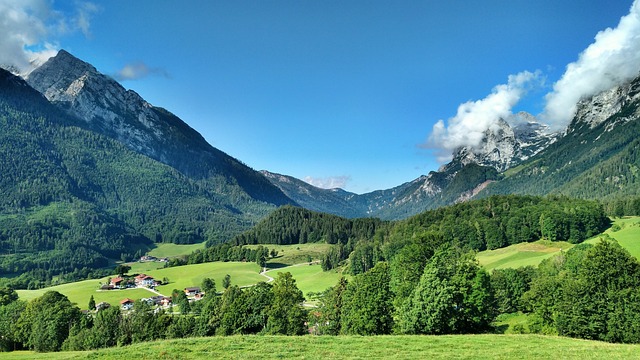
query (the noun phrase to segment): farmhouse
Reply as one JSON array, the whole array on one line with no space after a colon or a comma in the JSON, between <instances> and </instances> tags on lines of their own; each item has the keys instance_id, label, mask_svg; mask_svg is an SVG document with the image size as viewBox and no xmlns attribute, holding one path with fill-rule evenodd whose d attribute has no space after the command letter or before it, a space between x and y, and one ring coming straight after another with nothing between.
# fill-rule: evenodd
<instances>
[{"instance_id":1,"label":"farmhouse","mask_svg":"<svg viewBox=\"0 0 640 360\"><path fill-rule=\"evenodd\" d=\"M184 289L184 292L188 297L195 296L199 295L201 293L201 289L198 287L189 287Z\"/></svg>"},{"instance_id":2,"label":"farmhouse","mask_svg":"<svg viewBox=\"0 0 640 360\"><path fill-rule=\"evenodd\" d=\"M171 297L161 297L161 299L159 301L158 305L162 306L166 306L164 307L171 305L172 301Z\"/></svg>"},{"instance_id":3,"label":"farmhouse","mask_svg":"<svg viewBox=\"0 0 640 360\"><path fill-rule=\"evenodd\" d=\"M141 262L151 262L159 260L156 257L148 255L144 255L138 260Z\"/></svg>"},{"instance_id":4,"label":"farmhouse","mask_svg":"<svg viewBox=\"0 0 640 360\"><path fill-rule=\"evenodd\" d=\"M144 274L139 274L139 275L135 277L135 284L138 286L152 286L156 284L156 280L151 276Z\"/></svg>"},{"instance_id":5,"label":"farmhouse","mask_svg":"<svg viewBox=\"0 0 640 360\"><path fill-rule=\"evenodd\" d=\"M127 298L122 300L121 299L120 303L122 310L130 310L132 309L134 304L134 300Z\"/></svg>"},{"instance_id":6,"label":"farmhouse","mask_svg":"<svg viewBox=\"0 0 640 360\"><path fill-rule=\"evenodd\" d=\"M121 277L115 277L117 278L112 278L109 284L115 288L120 288L122 285L124 281L125 280Z\"/></svg>"}]
</instances>

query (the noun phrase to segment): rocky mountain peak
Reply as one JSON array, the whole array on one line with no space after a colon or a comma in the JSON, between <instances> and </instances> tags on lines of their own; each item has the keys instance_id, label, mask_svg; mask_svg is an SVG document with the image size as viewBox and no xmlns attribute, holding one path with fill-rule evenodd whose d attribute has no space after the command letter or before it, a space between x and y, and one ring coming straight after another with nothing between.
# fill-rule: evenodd
<instances>
[{"instance_id":1,"label":"rocky mountain peak","mask_svg":"<svg viewBox=\"0 0 640 360\"><path fill-rule=\"evenodd\" d=\"M41 93L52 103L64 111L85 122L88 128L117 140L131 149L168 165L188 176L198 178L221 177L232 183L238 183L252 198L279 204L291 203L290 199L258 173L225 153L213 147L195 130L175 115L164 109L152 106L134 91L126 89L114 79L99 72L96 68L61 49L57 55L32 72L26 79L29 84Z\"/></svg>"},{"instance_id":2,"label":"rocky mountain peak","mask_svg":"<svg viewBox=\"0 0 640 360\"><path fill-rule=\"evenodd\" d=\"M538 122L534 116L525 112L519 112L506 119L500 119L485 131L481 143L473 147L461 147L454 152L453 161L441 167L440 172L454 173L452 170L472 163L484 166L490 166L501 172L520 163L539 152L558 139L559 134L550 132L548 126Z\"/></svg>"},{"instance_id":3,"label":"rocky mountain peak","mask_svg":"<svg viewBox=\"0 0 640 360\"><path fill-rule=\"evenodd\" d=\"M632 103L640 101L640 76L635 79L626 83L612 88L578 102L576 114L573 120L567 130L567 134L573 132L587 125L591 130L613 116L620 113L623 108ZM617 116L617 122L626 122L635 117L629 116Z\"/></svg>"}]
</instances>

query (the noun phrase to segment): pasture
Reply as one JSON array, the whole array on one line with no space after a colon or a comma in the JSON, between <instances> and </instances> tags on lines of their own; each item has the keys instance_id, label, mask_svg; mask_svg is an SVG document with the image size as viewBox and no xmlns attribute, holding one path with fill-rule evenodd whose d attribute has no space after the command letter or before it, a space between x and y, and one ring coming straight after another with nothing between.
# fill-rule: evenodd
<instances>
[{"instance_id":1,"label":"pasture","mask_svg":"<svg viewBox=\"0 0 640 360\"><path fill-rule=\"evenodd\" d=\"M324 243L308 243L306 244L283 245L269 244L261 245L266 247L271 251L272 249L278 251L278 256L274 258L269 258L267 262L267 267L271 269L280 267L293 265L308 262L309 255L313 261L322 259L323 255L328 252L333 245ZM253 249L257 248L258 245L244 245L248 248Z\"/></svg>"},{"instance_id":2,"label":"pasture","mask_svg":"<svg viewBox=\"0 0 640 360\"><path fill-rule=\"evenodd\" d=\"M575 245L565 242L552 242L545 240L540 240L535 242L515 244L504 248L479 252L476 257L480 264L488 271L501 268L516 268L529 265L536 266L543 260L553 256L561 251L566 251ZM605 234L614 239L633 256L640 259L640 217L625 217L618 219L614 219L612 227L605 231ZM593 244L599 241L602 235L598 235L583 242Z\"/></svg>"},{"instance_id":3,"label":"pasture","mask_svg":"<svg viewBox=\"0 0 640 360\"><path fill-rule=\"evenodd\" d=\"M531 335L484 335L402 336L237 336L181 339L134 344L130 346L83 352L37 353L24 351L4 353L2 358L7 360L40 359L52 360L65 359L202 359L206 358L221 359L348 359L538 359L574 359L578 360L599 359L607 359L611 360L640 358L640 345L615 344L551 336Z\"/></svg>"},{"instance_id":4,"label":"pasture","mask_svg":"<svg viewBox=\"0 0 640 360\"><path fill-rule=\"evenodd\" d=\"M182 289L193 286L200 286L204 277L215 279L218 290L222 289L222 280L226 274L231 274L231 283L241 286L251 285L267 279L259 274L259 266L254 263L230 262L215 262L151 270L145 273L159 280L167 277L169 284L156 287L158 291L166 296L170 296L173 289ZM155 296L153 292L143 289L132 289L100 291L99 286L106 283L109 277L104 278L82 281L54 286L36 290L17 290L19 297L24 300L30 300L40 296L50 290L57 291L65 295L82 309L86 308L92 294L97 303L104 301L114 305L124 298L130 298L134 300ZM145 264L160 264L158 263L141 263Z\"/></svg>"},{"instance_id":5,"label":"pasture","mask_svg":"<svg viewBox=\"0 0 640 360\"><path fill-rule=\"evenodd\" d=\"M165 257L175 257L179 256L188 255L192 253L193 251L205 248L205 241L200 243L184 245L168 243L160 243L155 245L155 247L148 252L148 255L158 257L158 258Z\"/></svg>"},{"instance_id":6,"label":"pasture","mask_svg":"<svg viewBox=\"0 0 640 360\"><path fill-rule=\"evenodd\" d=\"M325 272L322 269L320 264L314 264L310 265L306 264L299 264L301 265L292 266L280 269L271 270L266 273L269 276L275 278L279 272L290 272L295 280L298 287L306 297L311 292L317 293L323 291L330 287L332 287L339 282L338 281L342 275L340 272L334 270Z\"/></svg>"}]
</instances>

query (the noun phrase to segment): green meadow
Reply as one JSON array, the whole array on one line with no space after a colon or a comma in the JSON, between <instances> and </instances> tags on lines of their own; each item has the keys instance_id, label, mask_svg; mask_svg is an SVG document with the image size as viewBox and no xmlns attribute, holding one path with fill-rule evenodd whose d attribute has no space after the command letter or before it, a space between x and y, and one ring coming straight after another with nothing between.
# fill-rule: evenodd
<instances>
[{"instance_id":1,"label":"green meadow","mask_svg":"<svg viewBox=\"0 0 640 360\"><path fill-rule=\"evenodd\" d=\"M536 266L543 260L556 254L560 251L570 249L573 245L566 242L553 242L546 240L540 240L535 242L515 244L504 248L479 252L476 257L481 266L488 270L504 268L516 268L529 265Z\"/></svg>"},{"instance_id":2,"label":"green meadow","mask_svg":"<svg viewBox=\"0 0 640 360\"><path fill-rule=\"evenodd\" d=\"M156 288L163 295L170 296L173 289L182 289L193 286L199 286L205 277L215 279L219 291L225 274L230 274L232 283L241 286L251 285L267 279L259 274L260 267L254 263L230 262L216 262L157 269L144 272L160 280L166 277L170 283ZM91 295L97 303L105 301L113 305L125 298L130 298L134 300L155 296L155 294L145 289L132 289L103 291L99 290L100 285L107 283L108 277L82 281L35 290L17 290L19 297L24 300L30 300L40 296L45 292L51 290L57 291L65 295L82 309L86 309ZM162 263L140 263L140 266L156 266ZM131 272L131 274L139 272Z\"/></svg>"},{"instance_id":3,"label":"green meadow","mask_svg":"<svg viewBox=\"0 0 640 360\"><path fill-rule=\"evenodd\" d=\"M47 291L57 291L68 297L71 302L75 303L82 309L87 309L90 297L93 296L96 303L103 302L107 302L113 305L118 304L122 299L129 298L135 300L143 298L147 298L156 295L149 291L142 289L135 289L100 291L99 288L102 284L106 283L108 278L107 277L100 279L88 280L65 284L50 287L36 290L16 290L21 300L30 300L39 297Z\"/></svg>"},{"instance_id":4,"label":"green meadow","mask_svg":"<svg viewBox=\"0 0 640 360\"><path fill-rule=\"evenodd\" d=\"M311 265L305 264L292 266L281 269L277 269L266 272L267 275L275 278L279 272L290 272L295 280L298 287L306 297L311 292L317 293L325 290L330 287L335 286L342 275L341 272L335 271L323 271L320 264L313 264Z\"/></svg>"},{"instance_id":5,"label":"green meadow","mask_svg":"<svg viewBox=\"0 0 640 360\"><path fill-rule=\"evenodd\" d=\"M222 282L226 274L231 275L231 282L233 285L244 286L252 285L261 281L266 281L266 278L260 275L260 267L256 264L252 262L214 262L210 263L206 263L165 268L147 273L155 278L162 279L166 276L169 280L169 284L156 287L157 290L165 295L170 295L173 289L183 289L187 287L200 286L204 278L211 278L215 280L218 291L222 290Z\"/></svg>"},{"instance_id":6,"label":"green meadow","mask_svg":"<svg viewBox=\"0 0 640 360\"><path fill-rule=\"evenodd\" d=\"M181 289L192 286L199 286L205 277L213 278L216 282L219 291L222 287L222 280L226 274L230 274L232 284L240 286L248 286L268 279L259 274L260 270L257 264L250 262L216 262L165 268L162 262L137 262L129 264L132 268L130 274L145 273L161 280L166 277L170 284L159 286L156 290L165 295L170 295L173 289ZM342 274L338 271L323 272L319 264L299 264L307 262L309 256L316 261L333 245L325 244L300 244L298 245L266 245L271 249L278 251L278 256L268 261L267 266L270 270L266 274L274 278L278 272L286 271L291 272L298 286L306 296L310 293L320 292L336 284ZM487 270L503 268L515 268L529 265L536 266L543 260L563 251L570 249L573 245L566 242L554 242L540 240L535 242L518 244L500 249L484 251L477 254L478 261ZM99 291L100 284L107 283L108 277L100 279L88 280L36 290L17 290L22 299L29 300L42 295L45 291L54 290L66 295L73 302L77 303L80 308L86 308L92 294L96 302L104 301L114 304L125 298L138 299L153 296L152 292L142 289ZM615 239L635 257L640 258L640 217L626 217L621 219L615 219L612 227L604 233ZM187 245L160 244L153 255L161 257L168 256L176 256L203 244ZM598 242L601 235L585 241L592 244Z\"/></svg>"},{"instance_id":7,"label":"green meadow","mask_svg":"<svg viewBox=\"0 0 640 360\"><path fill-rule=\"evenodd\" d=\"M575 245L565 242L553 242L545 240L540 240L535 242L515 244L504 248L479 252L476 257L481 265L487 270L503 268L516 268L529 265L533 266L537 266L541 261L554 255L561 251L566 251ZM612 227L603 233L615 239L616 239L621 246L629 251L631 255L640 259L640 217L626 217L619 219L614 219ZM585 241L585 243L596 244L603 235L599 235Z\"/></svg>"},{"instance_id":8,"label":"green meadow","mask_svg":"<svg viewBox=\"0 0 640 360\"><path fill-rule=\"evenodd\" d=\"M200 243L184 245L168 243L164 243L156 244L155 248L154 248L148 252L148 255L154 256L159 258L164 257L175 257L179 256L188 255L194 251L205 248L205 241Z\"/></svg>"},{"instance_id":9,"label":"green meadow","mask_svg":"<svg viewBox=\"0 0 640 360\"><path fill-rule=\"evenodd\" d=\"M580 360L599 359L615 360L640 358L640 345L625 345L550 336L530 335L484 335L401 336L289 336L238 336L179 339L135 344L130 346L83 352L40 353L28 352L19 352L3 353L3 360L41 359L53 360L64 359L257 359L409 359L576 359Z\"/></svg>"},{"instance_id":10,"label":"green meadow","mask_svg":"<svg viewBox=\"0 0 640 360\"><path fill-rule=\"evenodd\" d=\"M267 244L262 246L267 247L271 251L272 249L278 251L278 256L275 258L269 258L267 262L267 268L276 268L284 266L288 266L308 262L309 255L314 260L318 260L322 259L323 255L328 252L333 245L324 243L309 243L305 244L285 245ZM247 248L254 249L260 245L245 245Z\"/></svg>"}]
</instances>

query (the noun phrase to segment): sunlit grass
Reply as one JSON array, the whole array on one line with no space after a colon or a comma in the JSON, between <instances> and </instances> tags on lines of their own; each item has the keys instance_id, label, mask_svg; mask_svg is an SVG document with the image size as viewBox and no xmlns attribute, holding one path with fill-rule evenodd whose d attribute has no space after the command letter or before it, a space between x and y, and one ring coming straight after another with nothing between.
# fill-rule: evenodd
<instances>
[{"instance_id":1,"label":"sunlit grass","mask_svg":"<svg viewBox=\"0 0 640 360\"><path fill-rule=\"evenodd\" d=\"M215 359L377 359L577 359L631 359L640 357L640 345L629 345L615 344L550 336L528 335L447 335L445 336L371 336L367 337L355 336L304 336L300 337L270 336L238 336L182 339L135 344L127 347L104 349L89 352L51 353L16 352L3 354L4 359L200 359L208 358Z\"/></svg>"}]
</instances>

